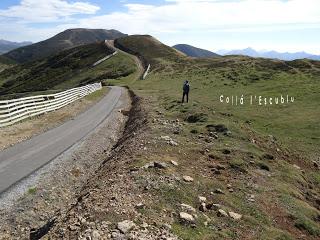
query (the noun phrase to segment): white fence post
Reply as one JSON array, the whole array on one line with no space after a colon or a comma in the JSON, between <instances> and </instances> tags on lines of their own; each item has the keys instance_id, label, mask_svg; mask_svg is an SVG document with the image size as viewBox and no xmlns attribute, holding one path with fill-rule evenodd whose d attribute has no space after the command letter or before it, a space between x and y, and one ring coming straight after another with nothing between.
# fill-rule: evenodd
<instances>
[{"instance_id":1,"label":"white fence post","mask_svg":"<svg viewBox=\"0 0 320 240\"><path fill-rule=\"evenodd\" d=\"M59 93L46 95L41 95L29 97L0 101L0 127L3 127L11 125L29 117L36 116L41 114L59 109L81 98L102 88L101 82L99 83L93 84L67 90Z\"/></svg>"}]
</instances>

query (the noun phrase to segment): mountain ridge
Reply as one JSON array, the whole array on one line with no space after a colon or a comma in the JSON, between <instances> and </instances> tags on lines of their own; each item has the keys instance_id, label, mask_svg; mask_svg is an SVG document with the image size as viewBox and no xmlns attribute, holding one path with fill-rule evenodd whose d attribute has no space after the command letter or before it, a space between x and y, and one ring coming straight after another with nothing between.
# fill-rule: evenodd
<instances>
[{"instance_id":1,"label":"mountain ridge","mask_svg":"<svg viewBox=\"0 0 320 240\"><path fill-rule=\"evenodd\" d=\"M278 52L274 50L266 51L258 51L252 48L249 47L244 49L226 50L221 50L217 51L219 54L224 55L241 55L253 57L260 57L265 58L278 59L288 61L307 58L307 59L316 60L320 60L320 55L311 54L303 51L301 52L296 52L292 53L288 52Z\"/></svg>"},{"instance_id":2,"label":"mountain ridge","mask_svg":"<svg viewBox=\"0 0 320 240\"><path fill-rule=\"evenodd\" d=\"M217 57L221 56L217 54L208 50L207 50L189 45L187 44L176 44L178 45L174 45L173 48L185 54L190 57L204 58L209 57Z\"/></svg>"},{"instance_id":3,"label":"mountain ridge","mask_svg":"<svg viewBox=\"0 0 320 240\"><path fill-rule=\"evenodd\" d=\"M23 63L41 59L57 53L61 51L82 45L98 42L106 40L113 40L120 37L126 36L128 35L113 29L109 30L101 29L94 29L76 28L74 29L68 29L64 31L59 33L52 37L43 41L27 46L16 49L4 54L7 58L11 59L19 63Z\"/></svg>"}]
</instances>

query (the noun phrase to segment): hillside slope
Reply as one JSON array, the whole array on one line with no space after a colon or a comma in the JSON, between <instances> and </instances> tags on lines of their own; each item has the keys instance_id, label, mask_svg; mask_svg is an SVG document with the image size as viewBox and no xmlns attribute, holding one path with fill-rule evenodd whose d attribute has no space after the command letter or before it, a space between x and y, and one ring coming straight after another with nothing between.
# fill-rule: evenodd
<instances>
[{"instance_id":1,"label":"hillside slope","mask_svg":"<svg viewBox=\"0 0 320 240\"><path fill-rule=\"evenodd\" d=\"M150 63L152 66L158 62L163 60L168 61L172 61L176 60L180 58L184 58L184 55L183 55L174 49L162 43L156 39L149 35L130 35L132 36L123 37L115 40L114 45L118 48L134 55L140 56L146 65Z\"/></svg>"},{"instance_id":2,"label":"hillside slope","mask_svg":"<svg viewBox=\"0 0 320 240\"><path fill-rule=\"evenodd\" d=\"M172 47L180 51L188 56L192 57L203 58L217 57L221 56L213 52L203 49L191 46L192 45L183 44L179 44Z\"/></svg>"},{"instance_id":3,"label":"hillside slope","mask_svg":"<svg viewBox=\"0 0 320 240\"><path fill-rule=\"evenodd\" d=\"M129 75L135 71L135 66L134 61L124 57L120 54L115 56L95 67L92 67L94 63L108 55L114 52L102 42L76 47L62 52L53 56L29 63L21 64L5 70L0 73L0 95L23 93L52 90L60 90L99 81L109 78L116 78Z\"/></svg>"},{"instance_id":4,"label":"hillside slope","mask_svg":"<svg viewBox=\"0 0 320 240\"><path fill-rule=\"evenodd\" d=\"M91 43L103 41L107 39L115 39L127 35L115 30L93 29L70 29L62 32L47 40L24 47L16 49L5 54L5 56L19 63L23 63L32 61L40 59L57 53L63 50L72 48L77 46Z\"/></svg>"}]
</instances>

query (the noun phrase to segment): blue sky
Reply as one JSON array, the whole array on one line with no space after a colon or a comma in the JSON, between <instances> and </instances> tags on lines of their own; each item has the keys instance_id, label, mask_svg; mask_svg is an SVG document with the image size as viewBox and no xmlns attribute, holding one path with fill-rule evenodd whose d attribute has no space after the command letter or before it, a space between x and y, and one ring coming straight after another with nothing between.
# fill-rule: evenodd
<instances>
[{"instance_id":1,"label":"blue sky","mask_svg":"<svg viewBox=\"0 0 320 240\"><path fill-rule=\"evenodd\" d=\"M215 51L222 49L236 49L252 47L258 50L275 50L285 52L307 51L311 53L320 54L320 0L154 0L150 1L142 0L0 0L0 39L16 41L31 41L36 42L50 37L68 28L75 28L79 27L90 28L116 29L129 34L150 34L169 45L180 43L185 43Z\"/></svg>"}]
</instances>

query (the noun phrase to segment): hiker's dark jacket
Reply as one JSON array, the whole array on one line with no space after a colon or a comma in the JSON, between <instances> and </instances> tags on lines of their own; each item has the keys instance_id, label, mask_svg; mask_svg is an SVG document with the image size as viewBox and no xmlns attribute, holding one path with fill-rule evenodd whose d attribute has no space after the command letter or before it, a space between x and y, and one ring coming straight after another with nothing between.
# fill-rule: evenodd
<instances>
[{"instance_id":1,"label":"hiker's dark jacket","mask_svg":"<svg viewBox=\"0 0 320 240\"><path fill-rule=\"evenodd\" d=\"M184 83L183 90L183 92L188 93L190 89L190 87L189 83Z\"/></svg>"}]
</instances>

